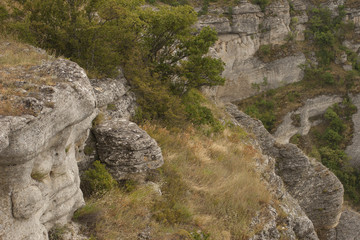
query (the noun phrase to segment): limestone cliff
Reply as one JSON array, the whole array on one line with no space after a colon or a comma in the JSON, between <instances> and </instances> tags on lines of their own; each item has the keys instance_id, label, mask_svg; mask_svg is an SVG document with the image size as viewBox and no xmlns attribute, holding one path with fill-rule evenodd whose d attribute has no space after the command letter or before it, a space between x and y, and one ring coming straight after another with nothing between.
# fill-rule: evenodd
<instances>
[{"instance_id":1,"label":"limestone cliff","mask_svg":"<svg viewBox=\"0 0 360 240\"><path fill-rule=\"evenodd\" d=\"M75 210L84 205L83 193L80 189L79 167L84 170L95 160L93 152L99 151L100 160L104 162L115 177L128 173L141 172L161 166L163 162L161 151L154 140L135 124L128 121L134 109L134 98L123 79L89 80L84 70L75 63L64 59L50 58L39 64L11 67L1 66L0 73L2 86L11 90L0 95L2 107L13 102L17 103L22 113L0 115L0 239L7 240L21 239L28 240L37 240L48 239L48 231L56 225L63 225L70 221ZM94 149L89 153L88 143L90 131L93 127L93 121L101 110L104 121L97 121ZM116 163L108 159L116 155Z\"/></svg>"},{"instance_id":2,"label":"limestone cliff","mask_svg":"<svg viewBox=\"0 0 360 240\"><path fill-rule=\"evenodd\" d=\"M282 0L273 1L262 11L258 5L251 4L247 1L242 1L234 7L216 7L210 8L208 14L200 17L197 26L199 28L206 26L214 27L219 34L219 39L213 49L211 54L222 59L225 63L225 70L222 75L227 79L225 85L205 90L208 95L225 102L231 102L243 99L258 93L259 89L254 88L254 84L263 85L261 91L275 88L302 80L304 74L299 66L306 62L305 55L299 50L294 49L273 61L267 62L263 62L256 54L262 45L283 45L292 40L301 41L305 39L304 33L308 19L307 11L314 6L312 2L307 0L294 0L288 1ZM359 20L360 10L359 6L349 7L349 5L345 5L346 16L345 19L354 23L356 37L350 41L346 40L343 44L351 50L360 54L360 44L358 36L360 32L360 22ZM320 6L328 7L336 16L338 7L345 4L345 1L324 1Z\"/></svg>"},{"instance_id":3,"label":"limestone cliff","mask_svg":"<svg viewBox=\"0 0 360 240\"><path fill-rule=\"evenodd\" d=\"M229 11L221 8L216 8L209 11L210 14L199 18L198 27L208 26L213 27L219 32L219 39L213 50L212 54L222 59L225 63L225 69L223 76L227 79L225 86L221 86L214 89L207 90L209 94L223 101L233 101L243 99L255 94L257 91L253 88L253 84L260 84L266 81L266 89L276 88L289 83L300 81L303 76L303 72L298 66L305 63L305 56L300 52L296 52L278 60L268 63L262 62L255 54L259 49L260 45L271 44L282 44L286 43L286 37L292 34L290 27L290 12L289 1L274 1L267 7L265 11L261 11L260 6L243 1L232 9L229 19L225 17L218 17ZM301 24L308 19L303 17L305 19L298 22L296 33L299 39L301 37L305 28Z\"/></svg>"},{"instance_id":4,"label":"limestone cliff","mask_svg":"<svg viewBox=\"0 0 360 240\"><path fill-rule=\"evenodd\" d=\"M84 204L82 193L79 188L80 182L77 161L77 153L82 150L83 145L88 135L92 120L96 116L95 97L86 74L76 63L61 59L46 62L39 66L32 67L31 71L24 68L7 70L14 71L19 75L22 71L28 80L35 77L38 72L56 80L56 85L50 86L39 85L39 96L24 100L29 100L31 105L39 109L37 116L26 115L20 116L0 116L0 147L0 176L1 180L0 229L0 235L2 239L31 239L36 240L47 239L47 232L55 223L63 224L70 220L74 211ZM49 108L46 102L52 102Z\"/></svg>"}]
</instances>

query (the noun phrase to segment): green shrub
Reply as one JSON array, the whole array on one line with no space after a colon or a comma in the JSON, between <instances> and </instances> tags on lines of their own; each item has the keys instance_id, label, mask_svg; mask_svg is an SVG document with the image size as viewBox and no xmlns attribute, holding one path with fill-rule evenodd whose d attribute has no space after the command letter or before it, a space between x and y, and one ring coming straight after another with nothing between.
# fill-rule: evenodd
<instances>
[{"instance_id":1,"label":"green shrub","mask_svg":"<svg viewBox=\"0 0 360 240\"><path fill-rule=\"evenodd\" d=\"M245 109L245 113L249 115L262 121L262 122L264 126L268 131L272 131L275 125L276 119L276 117L274 113L274 108L275 104L272 100L268 100L263 99L259 100L254 104L249 106Z\"/></svg>"},{"instance_id":2,"label":"green shrub","mask_svg":"<svg viewBox=\"0 0 360 240\"><path fill-rule=\"evenodd\" d=\"M105 118L104 114L100 112L93 120L92 123L92 127L96 127L97 126L103 122Z\"/></svg>"},{"instance_id":3,"label":"green shrub","mask_svg":"<svg viewBox=\"0 0 360 240\"><path fill-rule=\"evenodd\" d=\"M69 231L65 226L57 225L56 225L50 229L48 233L49 240L63 240L63 237L66 232Z\"/></svg>"},{"instance_id":4,"label":"green shrub","mask_svg":"<svg viewBox=\"0 0 360 240\"><path fill-rule=\"evenodd\" d=\"M216 121L210 109L201 105L206 101L205 99L198 90L191 90L183 97L183 102L185 106L185 110L187 114L188 119L195 124L199 125L204 124L214 125L215 121Z\"/></svg>"},{"instance_id":5,"label":"green shrub","mask_svg":"<svg viewBox=\"0 0 360 240\"><path fill-rule=\"evenodd\" d=\"M334 149L338 148L340 144L343 139L343 137L337 132L332 129L327 129L323 137L326 142L327 142L328 146L330 146Z\"/></svg>"},{"instance_id":6,"label":"green shrub","mask_svg":"<svg viewBox=\"0 0 360 240\"><path fill-rule=\"evenodd\" d=\"M106 169L104 165L99 162L101 161L95 161L90 169L85 171L82 177L81 186L81 188L85 196L96 195L101 195L110 190L117 185L117 183Z\"/></svg>"},{"instance_id":7,"label":"green shrub","mask_svg":"<svg viewBox=\"0 0 360 240\"><path fill-rule=\"evenodd\" d=\"M271 0L251 0L252 3L255 4L259 5L262 11L264 11L267 5L268 6L271 2Z\"/></svg>"},{"instance_id":8,"label":"green shrub","mask_svg":"<svg viewBox=\"0 0 360 240\"><path fill-rule=\"evenodd\" d=\"M101 209L100 209L94 204L86 204L86 205L79 209L74 212L73 219L75 221L80 222L89 226L93 226L94 225L101 214Z\"/></svg>"},{"instance_id":9,"label":"green shrub","mask_svg":"<svg viewBox=\"0 0 360 240\"><path fill-rule=\"evenodd\" d=\"M94 152L94 148L88 145L87 144L84 148L84 154L88 156L89 156Z\"/></svg>"}]
</instances>

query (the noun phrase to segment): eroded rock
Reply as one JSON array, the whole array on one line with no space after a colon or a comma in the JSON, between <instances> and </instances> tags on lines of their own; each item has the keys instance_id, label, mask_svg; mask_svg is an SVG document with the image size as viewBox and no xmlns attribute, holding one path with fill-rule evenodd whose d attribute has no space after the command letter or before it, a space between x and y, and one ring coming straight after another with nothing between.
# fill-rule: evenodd
<instances>
[{"instance_id":1,"label":"eroded rock","mask_svg":"<svg viewBox=\"0 0 360 240\"><path fill-rule=\"evenodd\" d=\"M140 173L150 169L154 169L160 167L163 163L163 159L161 151L155 140L150 137L146 132L138 127L135 123L122 119L115 119L113 120L107 120L96 127L94 131L97 143L97 149L101 162L105 163L108 168L110 173L114 176L116 180L121 180L132 173Z\"/></svg>"},{"instance_id":2,"label":"eroded rock","mask_svg":"<svg viewBox=\"0 0 360 240\"><path fill-rule=\"evenodd\" d=\"M86 141L92 119L96 116L95 101L95 96L84 70L74 63L63 59L45 61L41 66L35 66L27 73L29 78L38 72L53 79L55 83L48 86L38 86L40 90L36 96L36 103L39 108L35 116L28 115L0 117L1 134L0 163L0 180L1 184L0 193L0 238L5 240L22 239L32 239L36 240L47 239L47 231L57 223L63 224L70 220L74 211L85 203L79 187L80 182L75 151ZM23 70L14 69L18 74L22 74ZM55 104L49 106L45 103L50 101Z\"/></svg>"},{"instance_id":3,"label":"eroded rock","mask_svg":"<svg viewBox=\"0 0 360 240\"><path fill-rule=\"evenodd\" d=\"M341 215L340 221L338 225L335 230L336 238L338 240L349 240L354 239L352 240L360 239L360 230L359 232L360 226L360 214L354 211L350 210L345 210Z\"/></svg>"},{"instance_id":4,"label":"eroded rock","mask_svg":"<svg viewBox=\"0 0 360 240\"><path fill-rule=\"evenodd\" d=\"M342 185L335 175L320 163L308 157L296 146L292 144L280 144L276 143L273 137L268 133L259 120L255 120L238 110L235 105L227 104L227 110L236 120L240 124L248 131L254 134L264 154L271 156L276 158L276 174L280 176L291 196L295 198L301 207L312 222L320 239L326 239L326 235L336 227L339 221L342 207L344 190Z\"/></svg>"}]
</instances>

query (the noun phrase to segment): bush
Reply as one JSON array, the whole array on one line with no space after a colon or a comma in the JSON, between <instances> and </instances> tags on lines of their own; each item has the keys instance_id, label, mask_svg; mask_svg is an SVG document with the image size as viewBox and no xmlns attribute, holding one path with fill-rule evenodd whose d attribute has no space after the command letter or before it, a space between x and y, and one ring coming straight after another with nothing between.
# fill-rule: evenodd
<instances>
[{"instance_id":1,"label":"bush","mask_svg":"<svg viewBox=\"0 0 360 240\"><path fill-rule=\"evenodd\" d=\"M63 240L63 238L64 234L70 229L68 229L64 226L58 225L56 225L50 229L48 233L49 240Z\"/></svg>"},{"instance_id":2,"label":"bush","mask_svg":"<svg viewBox=\"0 0 360 240\"><path fill-rule=\"evenodd\" d=\"M249 115L262 121L262 122L264 126L269 132L273 130L276 121L276 117L274 113L274 108L275 104L273 101L269 100L261 99L262 100L258 100L255 104L249 106L245 109L245 113Z\"/></svg>"},{"instance_id":3,"label":"bush","mask_svg":"<svg viewBox=\"0 0 360 240\"><path fill-rule=\"evenodd\" d=\"M268 6L271 2L271 0L251 0L252 3L255 4L259 5L262 11L264 11L267 5Z\"/></svg>"},{"instance_id":4,"label":"bush","mask_svg":"<svg viewBox=\"0 0 360 240\"><path fill-rule=\"evenodd\" d=\"M110 190L117 185L117 183L106 169L104 165L99 162L101 161L95 161L91 169L85 171L82 177L81 186L81 188L85 196L96 195L101 195Z\"/></svg>"},{"instance_id":5,"label":"bush","mask_svg":"<svg viewBox=\"0 0 360 240\"><path fill-rule=\"evenodd\" d=\"M74 220L83 224L85 224L89 226L89 227L93 227L94 226L101 215L102 214L100 209L94 204L86 204L86 205L79 209L75 211L74 215L73 216L73 220Z\"/></svg>"}]
</instances>

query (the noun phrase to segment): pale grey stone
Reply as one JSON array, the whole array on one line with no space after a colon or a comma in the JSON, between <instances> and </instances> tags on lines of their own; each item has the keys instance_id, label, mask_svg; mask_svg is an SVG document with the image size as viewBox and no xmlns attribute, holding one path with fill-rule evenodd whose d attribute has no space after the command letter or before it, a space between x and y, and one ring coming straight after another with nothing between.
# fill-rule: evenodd
<instances>
[{"instance_id":1,"label":"pale grey stone","mask_svg":"<svg viewBox=\"0 0 360 240\"><path fill-rule=\"evenodd\" d=\"M149 136L145 131L139 128L136 124L123 119L114 119L112 120L106 120L94 129L94 131L97 143L97 150L101 162L105 163L110 173L114 176L116 180L122 180L130 173L141 173L150 169L154 169L160 167L163 163L163 159L160 147L157 145L156 141Z\"/></svg>"}]
</instances>

